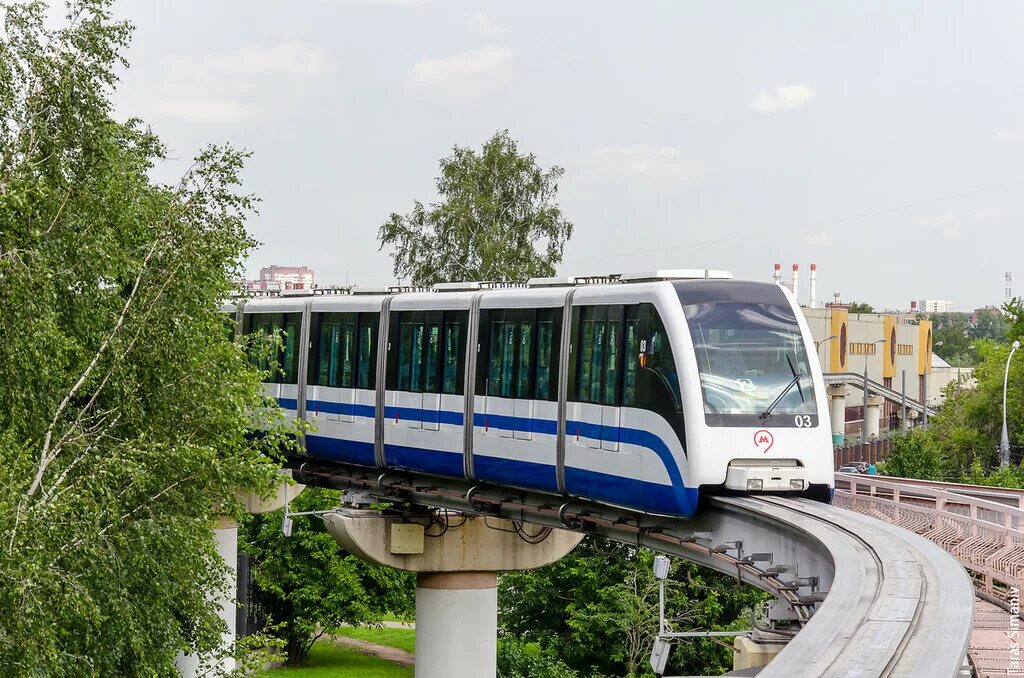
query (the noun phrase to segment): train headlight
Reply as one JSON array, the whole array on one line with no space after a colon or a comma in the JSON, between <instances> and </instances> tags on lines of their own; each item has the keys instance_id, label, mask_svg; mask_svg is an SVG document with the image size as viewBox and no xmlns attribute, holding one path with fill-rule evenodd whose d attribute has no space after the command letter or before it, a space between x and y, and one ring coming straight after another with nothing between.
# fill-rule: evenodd
<instances>
[{"instance_id":1,"label":"train headlight","mask_svg":"<svg viewBox=\"0 0 1024 678\"><path fill-rule=\"evenodd\" d=\"M763 479L757 478L748 478L746 482L746 489L749 491L759 491L763 489Z\"/></svg>"},{"instance_id":2,"label":"train headlight","mask_svg":"<svg viewBox=\"0 0 1024 678\"><path fill-rule=\"evenodd\" d=\"M790 479L790 489L793 490L802 491L805 486L805 481L802 479Z\"/></svg>"}]
</instances>

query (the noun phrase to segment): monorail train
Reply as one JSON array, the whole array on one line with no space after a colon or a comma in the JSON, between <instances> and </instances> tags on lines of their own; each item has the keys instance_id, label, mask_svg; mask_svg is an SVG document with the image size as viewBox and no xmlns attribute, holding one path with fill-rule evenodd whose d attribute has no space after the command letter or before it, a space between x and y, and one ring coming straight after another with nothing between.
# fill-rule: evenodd
<instances>
[{"instance_id":1,"label":"monorail train","mask_svg":"<svg viewBox=\"0 0 1024 678\"><path fill-rule=\"evenodd\" d=\"M676 270L597 279L535 279L524 285L441 284L428 291L320 294L251 299L235 307L242 332L284 332L279 371L266 388L291 415L311 421L316 430L306 435L306 450L312 458L397 470L408 470L576 497L651 513L693 516L702 493L730 491L796 493L829 501L833 482L831 441L825 389L809 329L790 292L777 284L737 281L727 272Z\"/></svg>"}]
</instances>

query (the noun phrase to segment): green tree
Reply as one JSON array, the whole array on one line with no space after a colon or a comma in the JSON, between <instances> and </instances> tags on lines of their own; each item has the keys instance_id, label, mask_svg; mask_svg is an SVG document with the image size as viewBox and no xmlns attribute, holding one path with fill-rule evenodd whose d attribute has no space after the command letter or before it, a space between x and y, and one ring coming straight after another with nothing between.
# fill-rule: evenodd
<instances>
[{"instance_id":1,"label":"green tree","mask_svg":"<svg viewBox=\"0 0 1024 678\"><path fill-rule=\"evenodd\" d=\"M652 572L653 554L648 550L590 537L560 561L534 571L507 573L499 581L499 624L501 636L529 643L536 643L582 675L650 675L647 660L657 628L657 587ZM736 585L736 580L674 558L668 588L666 616L673 620L675 630L695 629L721 630L738 623L746 624L745 611L765 599L765 594L755 589ZM670 670L682 674L718 673L731 665L731 653L724 647L704 638L676 646L669 664Z\"/></svg>"},{"instance_id":2,"label":"green tree","mask_svg":"<svg viewBox=\"0 0 1024 678\"><path fill-rule=\"evenodd\" d=\"M1006 332L1006 341L1011 342L1017 340L1024 342L1024 297L1015 297L1004 305L1003 309L1005 316L1005 321L1008 325Z\"/></svg>"},{"instance_id":3,"label":"green tree","mask_svg":"<svg viewBox=\"0 0 1024 678\"><path fill-rule=\"evenodd\" d=\"M216 516L237 513L236 489L268 490L278 466L271 456L289 440L277 410L265 408L260 373L251 365L241 344L232 341L220 306L242 271L241 261L254 244L243 227L253 200L237 191L244 155L227 147L206 149L175 187L152 183L148 173L164 155L160 141L139 121L115 122L110 99L131 27L112 20L104 0L78 0L69 5L67 24L52 29L43 4L4 5L0 50L0 374L4 398L0 408L0 522L4 528L0 559L0 663L6 676L171 676L178 651L207 652L220 644L222 627L212 595L224 585L224 570L211 533ZM254 422L267 430L258 438L247 435Z\"/></svg>"},{"instance_id":4,"label":"green tree","mask_svg":"<svg viewBox=\"0 0 1024 678\"><path fill-rule=\"evenodd\" d=\"M427 285L447 281L508 281L555 275L555 265L561 261L565 243L571 237L573 226L564 216L556 201L559 180L564 172L557 165L545 170L539 166L533 154L520 154L517 144L505 130L497 133L483 145L481 151L455 146L452 155L440 161L440 176L435 180L440 201L427 207L416 200L412 211L404 216L393 212L377 233L382 247L393 247L394 274L416 285Z\"/></svg>"},{"instance_id":5,"label":"green tree","mask_svg":"<svg viewBox=\"0 0 1024 678\"><path fill-rule=\"evenodd\" d=\"M971 330L966 313L952 312L950 313L937 313L929 315L933 325L933 349L935 353L948 362L961 366L972 365L975 360L972 344Z\"/></svg>"},{"instance_id":6,"label":"green tree","mask_svg":"<svg viewBox=\"0 0 1024 678\"><path fill-rule=\"evenodd\" d=\"M983 339L998 342L1005 342L1008 325L1003 315L998 313L991 313L983 312L978 315L977 320L970 328L969 333L972 339Z\"/></svg>"},{"instance_id":7,"label":"green tree","mask_svg":"<svg viewBox=\"0 0 1024 678\"><path fill-rule=\"evenodd\" d=\"M255 587L251 599L268 617L272 632L283 640L289 664L303 661L314 641L344 625L354 626L374 622L387 613L409 615L413 614L415 581L412 574L383 567L369 565L346 553L325 529L318 516L295 516L291 537L285 537L282 531L283 511L245 518L241 530L245 551L251 554ZM328 510L338 505L338 491L308 488L291 503L291 510L299 512Z\"/></svg>"},{"instance_id":8,"label":"green tree","mask_svg":"<svg viewBox=\"0 0 1024 678\"><path fill-rule=\"evenodd\" d=\"M933 441L923 429L912 429L892 436L892 448L880 469L883 474L897 477L936 480L944 480L944 469L940 455Z\"/></svg>"},{"instance_id":9,"label":"green tree","mask_svg":"<svg viewBox=\"0 0 1024 678\"><path fill-rule=\"evenodd\" d=\"M873 313L874 311L873 307L869 303L853 302L850 304L849 311L851 313Z\"/></svg>"}]
</instances>

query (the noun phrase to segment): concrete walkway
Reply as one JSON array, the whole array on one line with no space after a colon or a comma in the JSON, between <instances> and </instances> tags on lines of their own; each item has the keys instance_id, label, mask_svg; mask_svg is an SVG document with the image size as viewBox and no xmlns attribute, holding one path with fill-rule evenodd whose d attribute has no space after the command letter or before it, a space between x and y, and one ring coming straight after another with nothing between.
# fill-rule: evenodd
<instances>
[{"instance_id":1,"label":"concrete walkway","mask_svg":"<svg viewBox=\"0 0 1024 678\"><path fill-rule=\"evenodd\" d=\"M398 648L372 643L363 640L342 636L332 636L332 641L339 645L357 650L363 653L394 662L403 667L413 667L415 663L414 655Z\"/></svg>"}]
</instances>

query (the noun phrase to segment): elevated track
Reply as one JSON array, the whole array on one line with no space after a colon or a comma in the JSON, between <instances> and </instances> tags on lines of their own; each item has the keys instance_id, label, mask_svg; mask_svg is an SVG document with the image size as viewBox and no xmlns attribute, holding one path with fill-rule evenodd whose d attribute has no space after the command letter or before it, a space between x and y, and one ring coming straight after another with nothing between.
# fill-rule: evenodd
<instances>
[{"instance_id":1,"label":"elevated track","mask_svg":"<svg viewBox=\"0 0 1024 678\"><path fill-rule=\"evenodd\" d=\"M294 474L300 482L355 492L391 503L395 510L413 512L429 506L494 517L545 527L569 529L646 547L705 565L769 592L779 601L774 610L777 619L789 619L798 631L779 655L758 674L765 678L791 678L795 676L873 676L940 677L960 675L970 637L974 594L972 584L957 561L929 540L867 516L801 498L739 496L710 498L695 519L686 520L645 514L579 499L570 500L512 488L477 485L467 481L345 465L295 462Z\"/></svg>"}]
</instances>

